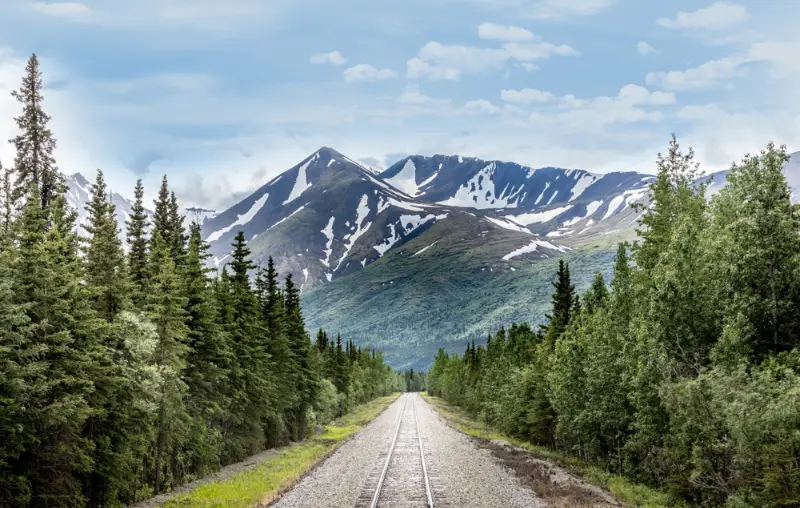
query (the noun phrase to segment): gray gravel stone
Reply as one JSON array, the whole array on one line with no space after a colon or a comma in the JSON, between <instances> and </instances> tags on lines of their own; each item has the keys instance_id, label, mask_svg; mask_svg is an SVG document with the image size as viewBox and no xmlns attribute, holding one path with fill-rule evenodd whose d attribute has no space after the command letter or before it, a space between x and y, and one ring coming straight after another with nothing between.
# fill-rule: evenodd
<instances>
[{"instance_id":1,"label":"gray gravel stone","mask_svg":"<svg viewBox=\"0 0 800 508\"><path fill-rule=\"evenodd\" d=\"M447 425L429 404L417 395L409 395L415 402L420 434L425 448L425 457L436 507L481 508L538 508L546 505L520 484L513 472L498 463L489 450L479 448L467 437ZM403 396L386 411L340 448L274 505L280 508L350 508L364 503L365 494L370 491L393 438L403 404Z\"/></svg>"}]
</instances>

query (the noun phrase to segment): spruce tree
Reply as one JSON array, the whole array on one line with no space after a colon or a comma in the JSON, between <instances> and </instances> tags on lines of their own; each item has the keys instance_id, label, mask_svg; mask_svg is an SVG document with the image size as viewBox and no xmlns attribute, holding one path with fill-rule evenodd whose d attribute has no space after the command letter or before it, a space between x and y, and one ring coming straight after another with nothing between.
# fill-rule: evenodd
<instances>
[{"instance_id":1,"label":"spruce tree","mask_svg":"<svg viewBox=\"0 0 800 508\"><path fill-rule=\"evenodd\" d=\"M181 214L178 202L174 192L171 191L168 211L168 215L170 227L170 252L173 259L178 267L182 267L185 263L187 237L183 223L185 217Z\"/></svg>"},{"instance_id":2,"label":"spruce tree","mask_svg":"<svg viewBox=\"0 0 800 508\"><path fill-rule=\"evenodd\" d=\"M42 210L47 220L51 203L54 198L65 191L64 177L58 171L53 154L57 142L48 127L49 117L42 108L43 98L41 92L43 86L38 57L34 53L28 61L22 83L19 89L12 92L12 96L21 104L23 111L15 120L20 133L10 140L16 150L14 168L16 175L11 194L11 201L18 206L23 206L19 202L29 191L31 183L39 188L39 197Z\"/></svg>"},{"instance_id":3,"label":"spruce tree","mask_svg":"<svg viewBox=\"0 0 800 508\"><path fill-rule=\"evenodd\" d=\"M230 283L232 321L228 327L238 365L235 375L235 381L240 391L236 394L241 400L233 399L232 404L238 422L235 443L239 446L238 453L242 454L251 453L261 448L265 440L262 424L274 409L275 384L270 368L269 355L267 351L267 328L261 325L258 300L250 285L249 276L250 271L255 268L250 259L250 251L247 247L243 232L239 231L235 238L231 255L232 261L227 265L231 268Z\"/></svg>"},{"instance_id":4,"label":"spruce tree","mask_svg":"<svg viewBox=\"0 0 800 508\"><path fill-rule=\"evenodd\" d=\"M574 285L571 282L568 263L560 259L557 275L557 279L552 284L555 290L552 297L552 312L547 316L549 323L547 333L548 339L552 344L565 331L570 322L574 310L576 294Z\"/></svg>"},{"instance_id":5,"label":"spruce tree","mask_svg":"<svg viewBox=\"0 0 800 508\"><path fill-rule=\"evenodd\" d=\"M77 254L77 240L73 232L75 215L68 212L63 197L57 196L51 201L50 230L47 229L38 186L31 182L19 224L19 255L14 258L14 291L16 300L25 310L25 315L12 330L17 339L18 372L24 376L16 381L25 410L15 423L23 432L16 438L25 446L11 462L11 468L25 479L23 484L29 492L31 505L41 506L70 506L83 498L77 476L87 471L90 445L81 436L82 426L92 412L87 400L92 390L89 363L95 355L94 335L80 333L86 319L85 304L81 299L79 258Z\"/></svg>"},{"instance_id":6,"label":"spruce tree","mask_svg":"<svg viewBox=\"0 0 800 508\"><path fill-rule=\"evenodd\" d=\"M318 380L316 374L311 367L311 350L310 338L306 332L301 310L299 292L293 283L291 273L286 278L284 288L287 319L287 330L293 362L292 376L295 381L294 390L298 398L298 404L295 409L294 420L295 439L303 439L307 433L305 416L313 401L318 388Z\"/></svg>"},{"instance_id":7,"label":"spruce tree","mask_svg":"<svg viewBox=\"0 0 800 508\"><path fill-rule=\"evenodd\" d=\"M0 177L2 177L2 184L0 184L0 200L2 200L2 209L0 217L0 235L2 235L2 244L0 248L4 248L5 245L11 241L11 226L14 210L14 206L12 196L12 191L11 176L14 171L10 168L3 168L1 161L0 163Z\"/></svg>"},{"instance_id":8,"label":"spruce tree","mask_svg":"<svg viewBox=\"0 0 800 508\"><path fill-rule=\"evenodd\" d=\"M154 441L152 445L152 480L155 493L159 492L181 480L182 465L178 462L178 452L187 432L188 418L184 402L187 388L183 378L183 373L186 366L187 348L185 344L188 333L186 324L185 299L181 294L181 282L177 274L166 243L159 232L155 232L152 242L152 250L149 263L151 284L146 303L147 314L156 326L158 341L154 357L154 364L160 375Z\"/></svg>"},{"instance_id":9,"label":"spruce tree","mask_svg":"<svg viewBox=\"0 0 800 508\"><path fill-rule=\"evenodd\" d=\"M154 202L155 206L153 220L153 226L151 234L151 244L154 240L157 232L165 242L170 253L172 253L173 239L173 221L170 215L170 194L167 177L164 174L157 198Z\"/></svg>"},{"instance_id":10,"label":"spruce tree","mask_svg":"<svg viewBox=\"0 0 800 508\"><path fill-rule=\"evenodd\" d=\"M115 215L115 207L109 199L102 171L98 170L96 180L91 189L91 200L85 207L88 214L88 223L84 227L90 236L85 248L86 272L86 282L96 309L105 320L113 321L115 317L127 304L129 289L124 257Z\"/></svg>"},{"instance_id":11,"label":"spruce tree","mask_svg":"<svg viewBox=\"0 0 800 508\"><path fill-rule=\"evenodd\" d=\"M190 227L189 248L186 259L185 281L187 301L188 355L185 376L188 387L188 409L195 419L193 445L196 450L192 469L205 470L219 464L218 435L225 419L224 411L228 408L226 398L230 393L227 381L227 374L231 367L233 358L225 337L216 321L214 302L205 262L208 258L208 245L201 238L200 225L195 222ZM200 422L207 422L210 429Z\"/></svg>"},{"instance_id":12,"label":"spruce tree","mask_svg":"<svg viewBox=\"0 0 800 508\"><path fill-rule=\"evenodd\" d=\"M127 223L127 240L129 248L128 261L130 279L133 285L133 300L138 305L142 305L145 298L148 273L148 249L147 230L149 226L149 220L143 204L143 198L144 192L141 179L138 179L134 191L134 199L130 217Z\"/></svg>"}]
</instances>

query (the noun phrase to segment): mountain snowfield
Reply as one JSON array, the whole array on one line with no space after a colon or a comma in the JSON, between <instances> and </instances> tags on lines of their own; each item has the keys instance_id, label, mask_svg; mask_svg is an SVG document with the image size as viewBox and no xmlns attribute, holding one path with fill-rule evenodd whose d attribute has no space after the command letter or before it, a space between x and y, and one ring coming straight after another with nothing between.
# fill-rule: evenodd
<instances>
[{"instance_id":1,"label":"mountain snowfield","mask_svg":"<svg viewBox=\"0 0 800 508\"><path fill-rule=\"evenodd\" d=\"M255 264L263 267L271 255L281 275L291 274L302 290L307 326L338 331L357 342L383 348L391 365L424 368L437 347L460 351L466 343L514 321L540 321L549 299L551 278L558 258L572 259L573 278L581 290L598 270L609 276L616 242L633 239L642 208L649 205L649 186L654 176L635 172L592 173L581 169L533 168L509 162L443 155L406 157L381 172L361 164L326 146L271 180L237 204L219 213L201 208L186 208L186 223L200 221L204 239L209 242L212 265L220 270L228 261L234 235L243 230ZM90 185L80 174L70 176L68 198L84 220ZM112 195L121 229L130 212L130 201L118 194ZM793 189L800 189L800 152L797 161L787 165L786 174ZM724 185L727 171L711 174L710 196Z\"/></svg>"}]
</instances>

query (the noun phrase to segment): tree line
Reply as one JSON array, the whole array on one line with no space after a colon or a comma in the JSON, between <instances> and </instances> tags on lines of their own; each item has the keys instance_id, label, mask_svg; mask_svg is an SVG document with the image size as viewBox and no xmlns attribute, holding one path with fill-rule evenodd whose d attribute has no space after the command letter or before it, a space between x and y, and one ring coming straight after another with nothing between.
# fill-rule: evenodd
<instances>
[{"instance_id":1,"label":"tree line","mask_svg":"<svg viewBox=\"0 0 800 508\"><path fill-rule=\"evenodd\" d=\"M259 451L301 439L359 403L403 389L405 380L384 363L380 353L329 339L322 330L315 345L305 329L298 289L289 274L281 282L271 260L265 270L254 266L242 231L232 244L231 262L215 277L207 266L207 247L196 222L186 231L176 197L164 177L151 220L144 206L142 181L137 182L124 246L102 171L98 171L91 193L86 223L80 226L65 197L67 187L54 158L55 141L43 105L41 72L35 54L29 61L20 88L12 94L20 102L22 114L15 119L20 133L10 141L17 150L12 166L2 170L0 228L0 507L42 506L51 507L122 506L168 490Z\"/></svg>"},{"instance_id":2,"label":"tree line","mask_svg":"<svg viewBox=\"0 0 800 508\"><path fill-rule=\"evenodd\" d=\"M781 170L789 159L785 148L771 145L731 167L726 186L707 201L707 184L691 149L684 154L673 136L667 155L659 154L657 178L650 188L651 205L640 208L642 215L636 243L619 245L610 287L599 273L581 299L571 283L568 264L561 260L554 287L552 310L543 326L516 324L489 337L485 346L470 344L463 355L448 355L441 349L427 377L428 390L460 406L504 432L582 459L673 494L675 499L702 506L756 507L767 506L800 506L800 210L791 204L791 191Z\"/></svg>"}]
</instances>

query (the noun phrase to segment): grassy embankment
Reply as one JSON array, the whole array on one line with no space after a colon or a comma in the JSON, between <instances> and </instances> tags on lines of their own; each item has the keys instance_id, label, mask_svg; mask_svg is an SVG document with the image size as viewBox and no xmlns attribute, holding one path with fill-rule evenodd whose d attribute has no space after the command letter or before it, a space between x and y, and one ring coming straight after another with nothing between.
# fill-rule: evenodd
<instances>
[{"instance_id":1,"label":"grassy embankment","mask_svg":"<svg viewBox=\"0 0 800 508\"><path fill-rule=\"evenodd\" d=\"M553 451L502 434L471 417L462 409L449 404L442 399L421 393L425 400L431 404L460 431L465 434L483 440L501 440L509 442L528 451L537 458L548 461L593 484L607 489L620 501L627 506L654 508L680 507L686 506L671 496L643 485L637 484L622 476L610 473L572 457L568 457Z\"/></svg>"},{"instance_id":2,"label":"grassy embankment","mask_svg":"<svg viewBox=\"0 0 800 508\"><path fill-rule=\"evenodd\" d=\"M169 508L186 507L211 507L250 508L261 503L266 505L297 482L301 476L327 457L351 436L363 428L397 398L398 394L380 398L360 406L350 413L326 426L324 431L300 443L288 447L278 455L268 458L254 468L236 474L228 479L202 484L190 492L173 497L164 506Z\"/></svg>"}]
</instances>

